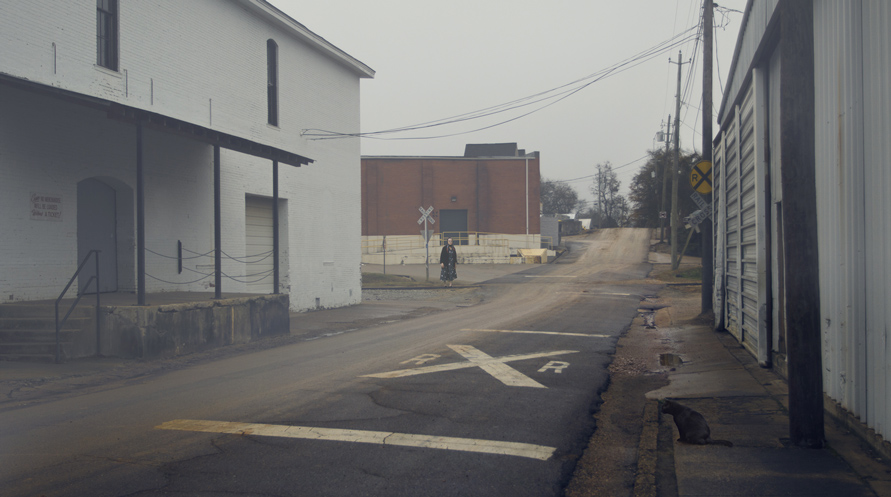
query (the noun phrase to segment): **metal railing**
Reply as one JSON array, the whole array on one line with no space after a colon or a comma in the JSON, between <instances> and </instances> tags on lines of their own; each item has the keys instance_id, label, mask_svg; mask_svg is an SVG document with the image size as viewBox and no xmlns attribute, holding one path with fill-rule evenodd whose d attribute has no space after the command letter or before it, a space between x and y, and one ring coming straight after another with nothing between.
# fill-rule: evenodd
<instances>
[{"instance_id":1,"label":"metal railing","mask_svg":"<svg viewBox=\"0 0 891 497\"><path fill-rule=\"evenodd\" d=\"M407 235L373 240L363 239L361 245L363 254L377 254L416 250L426 248L422 237ZM506 248L510 246L510 241L504 234L480 232L453 232L453 241L455 245L474 246L484 246ZM430 247L440 247L444 244L447 237L443 237L441 233L435 233L430 238Z\"/></svg>"},{"instance_id":2,"label":"metal railing","mask_svg":"<svg viewBox=\"0 0 891 497\"><path fill-rule=\"evenodd\" d=\"M61 363L61 329L65 324L84 294L78 291L77 296L62 320L59 319L59 306L61 301L88 261L91 256L95 254L95 275L91 276L83 288L85 289L89 287L90 283L95 281L96 295L96 313L95 317L96 327L96 335L97 355L100 355L100 307L99 250L90 250L78 267L76 271L55 302L55 336L56 346L55 363Z\"/></svg>"},{"instance_id":3,"label":"metal railing","mask_svg":"<svg viewBox=\"0 0 891 497\"><path fill-rule=\"evenodd\" d=\"M541 248L545 248L552 249L554 248L553 237L545 235L541 235L540 240Z\"/></svg>"}]
</instances>

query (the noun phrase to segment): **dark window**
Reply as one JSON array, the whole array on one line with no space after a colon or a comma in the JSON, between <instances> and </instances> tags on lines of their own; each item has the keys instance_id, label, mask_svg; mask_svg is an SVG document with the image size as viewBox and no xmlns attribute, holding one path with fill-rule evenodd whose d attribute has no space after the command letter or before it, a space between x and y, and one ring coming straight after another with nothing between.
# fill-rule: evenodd
<instances>
[{"instance_id":1,"label":"dark window","mask_svg":"<svg viewBox=\"0 0 891 497\"><path fill-rule=\"evenodd\" d=\"M118 4L117 0L97 0L97 64L104 67L117 71L118 69Z\"/></svg>"},{"instance_id":2,"label":"dark window","mask_svg":"<svg viewBox=\"0 0 891 497\"><path fill-rule=\"evenodd\" d=\"M267 42L267 92L268 114L268 123L272 125L278 125L278 88L277 45L271 38Z\"/></svg>"}]
</instances>

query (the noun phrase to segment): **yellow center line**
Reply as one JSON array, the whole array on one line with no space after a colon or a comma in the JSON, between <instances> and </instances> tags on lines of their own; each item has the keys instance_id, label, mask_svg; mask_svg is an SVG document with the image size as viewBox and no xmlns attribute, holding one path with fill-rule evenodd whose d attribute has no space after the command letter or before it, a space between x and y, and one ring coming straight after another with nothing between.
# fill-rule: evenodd
<instances>
[{"instance_id":1,"label":"yellow center line","mask_svg":"<svg viewBox=\"0 0 891 497\"><path fill-rule=\"evenodd\" d=\"M492 329L461 329L460 331L487 332L498 333L536 334L550 335L571 336L587 337L598 338L609 338L611 335L562 332L539 331L525 330L514 330Z\"/></svg>"},{"instance_id":2,"label":"yellow center line","mask_svg":"<svg viewBox=\"0 0 891 497\"><path fill-rule=\"evenodd\" d=\"M576 278L579 276L575 275L523 275L527 278Z\"/></svg>"}]
</instances>

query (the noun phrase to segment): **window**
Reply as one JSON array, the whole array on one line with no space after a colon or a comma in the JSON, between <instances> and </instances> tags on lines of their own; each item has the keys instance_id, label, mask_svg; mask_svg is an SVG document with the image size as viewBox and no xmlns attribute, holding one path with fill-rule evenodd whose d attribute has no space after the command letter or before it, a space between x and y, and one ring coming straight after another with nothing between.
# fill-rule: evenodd
<instances>
[{"instance_id":1,"label":"window","mask_svg":"<svg viewBox=\"0 0 891 497\"><path fill-rule=\"evenodd\" d=\"M118 4L117 0L97 0L97 65L116 71L118 70Z\"/></svg>"},{"instance_id":2,"label":"window","mask_svg":"<svg viewBox=\"0 0 891 497\"><path fill-rule=\"evenodd\" d=\"M268 123L272 125L278 126L278 90L277 45L271 38L267 42L267 93L268 115Z\"/></svg>"}]
</instances>

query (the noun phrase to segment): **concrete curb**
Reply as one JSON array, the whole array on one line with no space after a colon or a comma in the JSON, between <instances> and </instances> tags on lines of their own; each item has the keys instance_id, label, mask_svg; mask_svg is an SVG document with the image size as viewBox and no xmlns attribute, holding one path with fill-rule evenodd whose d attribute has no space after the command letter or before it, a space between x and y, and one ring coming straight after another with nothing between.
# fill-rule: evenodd
<instances>
[{"instance_id":1,"label":"concrete curb","mask_svg":"<svg viewBox=\"0 0 891 497\"><path fill-rule=\"evenodd\" d=\"M659 405L657 400L648 400L643 411L643 423L638 450L638 465L633 490L633 497L657 497L656 481L657 459L657 449L659 425Z\"/></svg>"}]
</instances>

